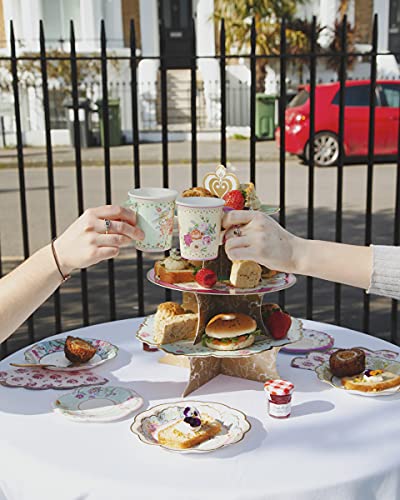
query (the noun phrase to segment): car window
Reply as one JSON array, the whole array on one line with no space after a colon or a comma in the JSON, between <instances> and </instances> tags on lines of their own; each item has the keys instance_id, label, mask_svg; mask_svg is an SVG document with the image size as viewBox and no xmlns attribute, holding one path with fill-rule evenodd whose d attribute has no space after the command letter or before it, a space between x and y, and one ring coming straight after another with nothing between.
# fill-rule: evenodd
<instances>
[{"instance_id":1,"label":"car window","mask_svg":"<svg viewBox=\"0 0 400 500\"><path fill-rule=\"evenodd\" d=\"M397 108L400 107L400 85L392 84L381 84L380 87L382 106L391 107Z\"/></svg>"},{"instance_id":2,"label":"car window","mask_svg":"<svg viewBox=\"0 0 400 500\"><path fill-rule=\"evenodd\" d=\"M351 106L358 107L369 106L369 101L370 85L366 84L367 85L360 85L350 86L345 88L345 106ZM339 90L331 103L339 105ZM377 104L376 95L375 97L375 104Z\"/></svg>"},{"instance_id":3,"label":"car window","mask_svg":"<svg viewBox=\"0 0 400 500\"><path fill-rule=\"evenodd\" d=\"M306 90L302 90L290 101L287 107L289 108L296 107L304 105L307 101L309 97L309 95L307 91Z\"/></svg>"}]
</instances>

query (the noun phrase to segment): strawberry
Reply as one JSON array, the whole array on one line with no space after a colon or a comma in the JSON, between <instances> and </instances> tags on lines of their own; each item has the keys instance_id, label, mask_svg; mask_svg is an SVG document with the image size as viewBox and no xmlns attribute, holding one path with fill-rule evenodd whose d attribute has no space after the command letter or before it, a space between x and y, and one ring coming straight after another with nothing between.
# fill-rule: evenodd
<instances>
[{"instance_id":1,"label":"strawberry","mask_svg":"<svg viewBox=\"0 0 400 500\"><path fill-rule=\"evenodd\" d=\"M210 269L204 268L202 268L196 273L195 278L196 282L201 286L207 288L212 288L217 281L217 276L215 272Z\"/></svg>"},{"instance_id":2,"label":"strawberry","mask_svg":"<svg viewBox=\"0 0 400 500\"><path fill-rule=\"evenodd\" d=\"M276 310L271 313L265 320L265 324L268 330L275 340L279 340L285 337L290 329L291 323L291 317L286 313L280 310Z\"/></svg>"},{"instance_id":3,"label":"strawberry","mask_svg":"<svg viewBox=\"0 0 400 500\"><path fill-rule=\"evenodd\" d=\"M236 210L240 210L244 209L245 203L245 198L241 190L232 190L227 193L222 197L225 201L225 206L232 208Z\"/></svg>"}]
</instances>

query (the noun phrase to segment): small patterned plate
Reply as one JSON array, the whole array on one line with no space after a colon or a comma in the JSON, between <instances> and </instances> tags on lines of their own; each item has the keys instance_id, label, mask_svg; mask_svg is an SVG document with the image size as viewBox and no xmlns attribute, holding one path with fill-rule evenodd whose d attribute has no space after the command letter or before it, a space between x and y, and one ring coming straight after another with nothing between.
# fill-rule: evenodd
<instances>
[{"instance_id":1,"label":"small patterned plate","mask_svg":"<svg viewBox=\"0 0 400 500\"><path fill-rule=\"evenodd\" d=\"M143 405L143 398L134 391L123 387L101 386L93 386L95 387L80 388L71 393L63 395L56 400L54 404L55 411L75 421L90 422L108 422L117 420L131 413L139 408Z\"/></svg>"},{"instance_id":2,"label":"small patterned plate","mask_svg":"<svg viewBox=\"0 0 400 500\"><path fill-rule=\"evenodd\" d=\"M281 352L292 354L304 354L310 352L319 351L323 351L330 348L334 345L334 338L326 333L308 329L303 329L303 338L299 341L291 344L282 348Z\"/></svg>"},{"instance_id":3,"label":"small patterned plate","mask_svg":"<svg viewBox=\"0 0 400 500\"><path fill-rule=\"evenodd\" d=\"M324 382L329 384L335 388L343 390L350 394L371 397L390 395L397 393L400 389L400 385L389 389L375 392L366 392L354 390L349 390L344 388L341 383L341 379L333 375L329 368L329 362L325 362L316 368L315 371L319 379ZM400 375L400 363L393 361L371 356L366 356L366 369L375 370L379 369L393 372Z\"/></svg>"},{"instance_id":4,"label":"small patterned plate","mask_svg":"<svg viewBox=\"0 0 400 500\"><path fill-rule=\"evenodd\" d=\"M165 288L186 292L193 292L211 295L238 295L261 294L272 293L292 287L296 282L296 278L293 274L279 273L271 278L261 280L257 288L245 289L236 288L228 283L224 282L217 282L213 288L204 288L193 280L193 282L174 284L167 283L156 278L154 269L150 269L147 274L147 277L150 282Z\"/></svg>"},{"instance_id":5,"label":"small patterned plate","mask_svg":"<svg viewBox=\"0 0 400 500\"><path fill-rule=\"evenodd\" d=\"M276 206L262 204L259 210L260 211L267 215L271 215L279 212L280 210L280 208Z\"/></svg>"},{"instance_id":6,"label":"small patterned plate","mask_svg":"<svg viewBox=\"0 0 400 500\"><path fill-rule=\"evenodd\" d=\"M302 337L303 326L300 320L296 318L292 318L292 324L286 337L280 340L276 340L263 335L257 336L254 344L247 348L234 351L220 351L212 349L200 343L194 345L192 340L183 340L168 344L159 345L155 342L154 337L155 329L154 327L155 315L146 317L136 333L136 337L142 342L152 345L157 345L161 350L174 355L182 355L200 357L208 357L210 356L222 358L238 358L260 353L273 348L299 341Z\"/></svg>"},{"instance_id":7,"label":"small patterned plate","mask_svg":"<svg viewBox=\"0 0 400 500\"><path fill-rule=\"evenodd\" d=\"M250 429L251 425L244 414L240 411L229 407L220 403L193 401L178 402L163 404L152 408L137 415L131 427L131 431L136 434L143 443L159 446L170 451L181 453L201 453L214 451L218 449L241 441ZM158 431L162 428L173 422L181 419L184 408L189 406L195 406L200 412L200 414L207 414L212 418L219 421L222 425L221 432L212 438L190 449L180 449L170 448L159 443L157 437Z\"/></svg>"},{"instance_id":8,"label":"small patterned plate","mask_svg":"<svg viewBox=\"0 0 400 500\"><path fill-rule=\"evenodd\" d=\"M96 355L86 363L70 366L71 362L66 358L64 353L65 337L59 339L42 341L32 346L24 352L26 361L30 363L39 365L44 364L54 365L54 367L48 367L49 370L65 371L88 370L100 365L107 361L112 359L117 356L118 351L118 347L104 340L84 338L84 340L96 347Z\"/></svg>"}]
</instances>

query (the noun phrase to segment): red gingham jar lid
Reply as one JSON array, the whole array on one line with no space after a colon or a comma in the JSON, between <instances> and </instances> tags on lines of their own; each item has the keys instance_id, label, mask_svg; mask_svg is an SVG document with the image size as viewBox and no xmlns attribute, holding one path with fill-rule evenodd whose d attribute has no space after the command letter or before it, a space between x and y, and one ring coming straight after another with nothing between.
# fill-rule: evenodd
<instances>
[{"instance_id":1,"label":"red gingham jar lid","mask_svg":"<svg viewBox=\"0 0 400 500\"><path fill-rule=\"evenodd\" d=\"M276 395L278 396L283 395L287 395L292 393L294 389L294 384L288 381L282 380L276 379L278 380L270 380L266 381L264 385L264 389L272 395Z\"/></svg>"}]
</instances>

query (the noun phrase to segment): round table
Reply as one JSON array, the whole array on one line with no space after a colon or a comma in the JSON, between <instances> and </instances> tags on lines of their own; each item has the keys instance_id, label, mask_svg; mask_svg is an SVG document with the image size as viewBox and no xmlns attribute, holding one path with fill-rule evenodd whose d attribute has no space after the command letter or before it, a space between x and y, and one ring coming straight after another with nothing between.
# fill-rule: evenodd
<instances>
[{"instance_id":1,"label":"round table","mask_svg":"<svg viewBox=\"0 0 400 500\"><path fill-rule=\"evenodd\" d=\"M118 422L104 423L80 423L71 421L52 411L52 404L63 391L57 390L32 391L21 388L0 387L0 500L72 500L139 499L297 500L400 499L400 396L372 397L353 396L319 381L314 372L290 367L291 355L279 353L278 368L282 378L293 381L296 387L291 416L288 420L275 420L268 416L262 384L255 382L220 375L191 395L190 399L225 403L246 413L253 427L242 442L208 454L178 454L144 444L129 430L134 414ZM163 353L145 353L134 335L141 319L131 319L74 330L74 336L108 339L120 348L118 357L97 368L95 372L108 378L110 384L131 387L144 397L145 404L140 411L161 403L180 400L187 376L186 369L156 362ZM372 350L389 349L400 352L399 348L381 340L335 326L305 321L305 327L327 332L335 337L335 347L363 346ZM24 362L23 350L0 362L0 370L8 370L10 361Z\"/></svg>"}]
</instances>

